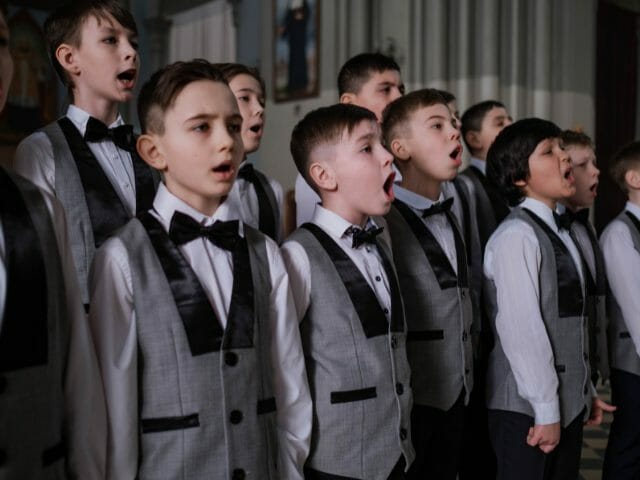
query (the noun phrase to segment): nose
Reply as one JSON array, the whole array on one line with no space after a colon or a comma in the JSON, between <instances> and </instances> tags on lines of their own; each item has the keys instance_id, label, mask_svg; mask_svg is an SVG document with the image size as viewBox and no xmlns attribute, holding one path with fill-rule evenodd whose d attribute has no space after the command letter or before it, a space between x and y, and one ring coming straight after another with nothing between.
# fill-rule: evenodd
<instances>
[{"instance_id":1,"label":"nose","mask_svg":"<svg viewBox=\"0 0 640 480\"><path fill-rule=\"evenodd\" d=\"M600 173L600 171L596 165L594 164L592 164L594 171L594 175L595 177L599 177Z\"/></svg>"},{"instance_id":2,"label":"nose","mask_svg":"<svg viewBox=\"0 0 640 480\"><path fill-rule=\"evenodd\" d=\"M229 130L228 128L218 128L218 134L212 136L212 140L216 148L220 151L229 151L233 150L235 146L237 141L237 136L239 139L239 134L234 136Z\"/></svg>"},{"instance_id":3,"label":"nose","mask_svg":"<svg viewBox=\"0 0 640 480\"><path fill-rule=\"evenodd\" d=\"M386 167L392 164L394 158L393 156L384 146L380 145L380 149L381 153L380 158L383 167Z\"/></svg>"},{"instance_id":4,"label":"nose","mask_svg":"<svg viewBox=\"0 0 640 480\"><path fill-rule=\"evenodd\" d=\"M264 112L264 107L260 101L256 99L252 102L254 103L253 108L254 115L258 115L263 116Z\"/></svg>"},{"instance_id":5,"label":"nose","mask_svg":"<svg viewBox=\"0 0 640 480\"><path fill-rule=\"evenodd\" d=\"M137 60L137 50L134 46L131 40L128 39L124 42L122 42L124 46L124 53L125 59L129 60L129 59L133 58L134 61Z\"/></svg>"}]
</instances>

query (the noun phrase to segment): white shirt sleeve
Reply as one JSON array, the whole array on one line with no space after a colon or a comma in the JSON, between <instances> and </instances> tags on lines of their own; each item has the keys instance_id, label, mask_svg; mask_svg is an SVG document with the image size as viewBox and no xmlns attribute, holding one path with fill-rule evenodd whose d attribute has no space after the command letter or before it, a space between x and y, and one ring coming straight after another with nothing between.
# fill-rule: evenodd
<instances>
[{"instance_id":1,"label":"white shirt sleeve","mask_svg":"<svg viewBox=\"0 0 640 480\"><path fill-rule=\"evenodd\" d=\"M303 467L309 452L312 423L312 404L308 386L304 358L294 303L289 284L289 279L279 250L275 242L268 241L267 246L271 275L272 288L270 298L270 310L269 315L273 340L271 351L273 377L277 408L277 426L279 445L278 469L280 477L293 480L304 478Z\"/></svg>"},{"instance_id":2,"label":"white shirt sleeve","mask_svg":"<svg viewBox=\"0 0 640 480\"><path fill-rule=\"evenodd\" d=\"M620 308L624 320L638 355L640 355L640 296L638 290L640 283L640 253L634 247L630 231L626 225L619 221L614 221L604 232L600 241L605 261L606 274L611 292Z\"/></svg>"},{"instance_id":3,"label":"white shirt sleeve","mask_svg":"<svg viewBox=\"0 0 640 480\"><path fill-rule=\"evenodd\" d=\"M307 255L304 249L299 243L292 241L288 241L283 244L281 250L284 261L289 277L291 288L293 298L297 315L298 322L302 321L310 303L310 290L311 286L310 271L310 263Z\"/></svg>"},{"instance_id":4,"label":"white shirt sleeve","mask_svg":"<svg viewBox=\"0 0 640 480\"><path fill-rule=\"evenodd\" d=\"M44 132L36 132L23 140L17 147L14 158L14 170L19 174L30 180L37 186L49 194L55 196L55 169L52 146L47 136Z\"/></svg>"},{"instance_id":5,"label":"white shirt sleeve","mask_svg":"<svg viewBox=\"0 0 640 480\"><path fill-rule=\"evenodd\" d=\"M284 222L285 218L284 199L284 193L283 188L279 182L274 179L269 178L269 182L272 189L274 193L279 211L279 215L280 221L278 226L278 230L276 233L280 243L284 240Z\"/></svg>"},{"instance_id":6,"label":"white shirt sleeve","mask_svg":"<svg viewBox=\"0 0 640 480\"><path fill-rule=\"evenodd\" d=\"M503 349L515 377L518 393L531 404L534 411L536 424L543 425L560 422L558 383L553 353L540 311L539 284L539 275L541 260L541 251L534 233L530 227L521 221L510 221L508 225L504 223L498 233L492 237L487 246L484 267L486 276L494 281L497 292L498 313L495 321L497 333Z\"/></svg>"},{"instance_id":7,"label":"white shirt sleeve","mask_svg":"<svg viewBox=\"0 0 640 480\"><path fill-rule=\"evenodd\" d=\"M64 211L55 198L45 193L44 198L50 212L55 231L65 285L65 291L69 328L69 341L64 374L64 420L65 436L68 446L68 466L71 478L84 479L104 479L105 465L106 433L106 416L103 389L94 346L90 334L86 315L82 304L75 269L67 235L66 222Z\"/></svg>"},{"instance_id":8,"label":"white shirt sleeve","mask_svg":"<svg viewBox=\"0 0 640 480\"><path fill-rule=\"evenodd\" d=\"M90 325L96 347L103 380L108 418L108 427L106 457L106 478L112 480L132 480L136 478L138 467L138 399L137 368L137 335L131 276L126 250L120 239L112 238L97 251L90 275L90 292L92 300L90 315Z\"/></svg>"}]
</instances>

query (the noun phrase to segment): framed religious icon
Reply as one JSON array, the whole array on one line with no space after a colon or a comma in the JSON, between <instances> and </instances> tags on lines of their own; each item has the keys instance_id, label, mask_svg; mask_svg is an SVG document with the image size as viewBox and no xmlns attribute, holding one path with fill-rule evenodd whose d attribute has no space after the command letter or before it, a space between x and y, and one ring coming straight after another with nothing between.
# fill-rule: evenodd
<instances>
[{"instance_id":1,"label":"framed religious icon","mask_svg":"<svg viewBox=\"0 0 640 480\"><path fill-rule=\"evenodd\" d=\"M282 102L297 99L318 96L319 92L319 4L320 0L274 0L274 23L275 27L273 72L274 102Z\"/></svg>"}]
</instances>

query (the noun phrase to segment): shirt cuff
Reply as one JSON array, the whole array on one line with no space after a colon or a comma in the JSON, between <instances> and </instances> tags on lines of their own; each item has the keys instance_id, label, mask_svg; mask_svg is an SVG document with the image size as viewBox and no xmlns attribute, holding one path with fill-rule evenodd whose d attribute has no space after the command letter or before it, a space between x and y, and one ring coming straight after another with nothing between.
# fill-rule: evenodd
<instances>
[{"instance_id":1,"label":"shirt cuff","mask_svg":"<svg viewBox=\"0 0 640 480\"><path fill-rule=\"evenodd\" d=\"M535 422L536 425L547 425L560 422L560 409L558 396L554 400L547 402L531 403L534 412Z\"/></svg>"}]
</instances>

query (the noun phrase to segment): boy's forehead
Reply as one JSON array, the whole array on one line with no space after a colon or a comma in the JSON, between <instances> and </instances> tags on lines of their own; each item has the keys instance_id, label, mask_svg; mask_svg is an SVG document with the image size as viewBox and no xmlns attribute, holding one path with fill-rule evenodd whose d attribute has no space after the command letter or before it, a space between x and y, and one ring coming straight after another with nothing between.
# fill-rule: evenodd
<instances>
[{"instance_id":1,"label":"boy's forehead","mask_svg":"<svg viewBox=\"0 0 640 480\"><path fill-rule=\"evenodd\" d=\"M192 117L213 115L217 114L228 115L239 115L239 111L235 97L227 84L213 80L201 79L190 83L183 87L181 91L176 95L172 103L166 111L173 110L181 116Z\"/></svg>"},{"instance_id":2,"label":"boy's forehead","mask_svg":"<svg viewBox=\"0 0 640 480\"><path fill-rule=\"evenodd\" d=\"M106 11L99 11L95 12L89 12L82 22L82 27L81 32L86 29L109 30L125 30L132 35L136 33L125 27L112 15Z\"/></svg>"},{"instance_id":3,"label":"boy's forehead","mask_svg":"<svg viewBox=\"0 0 640 480\"><path fill-rule=\"evenodd\" d=\"M391 70L377 71L373 70L369 72L369 76L368 77L363 84L363 87L369 85L377 85L387 83L394 85L401 85L401 77L399 71L390 69Z\"/></svg>"},{"instance_id":4,"label":"boy's forehead","mask_svg":"<svg viewBox=\"0 0 640 480\"><path fill-rule=\"evenodd\" d=\"M433 118L437 119L442 118L446 120L450 118L451 112L448 106L442 103L434 103L436 104L426 105L420 106L414 110L409 119L415 121L427 121Z\"/></svg>"},{"instance_id":5,"label":"boy's forehead","mask_svg":"<svg viewBox=\"0 0 640 480\"><path fill-rule=\"evenodd\" d=\"M379 124L373 120L363 119L356 124L349 131L349 128L345 126L342 133L342 137L340 143L347 142L356 142L367 137L378 138L381 136L381 130Z\"/></svg>"}]
</instances>

